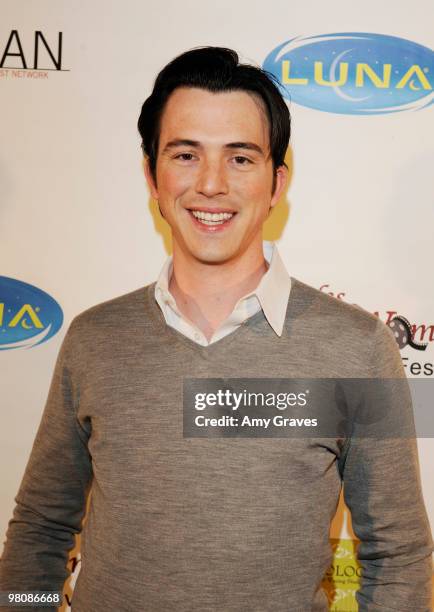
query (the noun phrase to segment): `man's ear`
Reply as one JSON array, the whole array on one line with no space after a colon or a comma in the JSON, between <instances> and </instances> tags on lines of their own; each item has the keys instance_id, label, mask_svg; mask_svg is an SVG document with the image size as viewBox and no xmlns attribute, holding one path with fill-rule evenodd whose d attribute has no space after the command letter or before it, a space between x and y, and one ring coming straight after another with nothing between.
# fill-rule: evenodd
<instances>
[{"instance_id":1,"label":"man's ear","mask_svg":"<svg viewBox=\"0 0 434 612\"><path fill-rule=\"evenodd\" d=\"M144 157L143 162L143 166L144 172L148 187L153 199L158 200L159 196L155 180L152 173L150 166L149 157Z\"/></svg>"},{"instance_id":2,"label":"man's ear","mask_svg":"<svg viewBox=\"0 0 434 612\"><path fill-rule=\"evenodd\" d=\"M276 169L275 174L274 182L275 186L274 190L270 204L270 208L274 207L277 203L282 195L287 185L288 177L288 170L286 166L282 165Z\"/></svg>"}]
</instances>

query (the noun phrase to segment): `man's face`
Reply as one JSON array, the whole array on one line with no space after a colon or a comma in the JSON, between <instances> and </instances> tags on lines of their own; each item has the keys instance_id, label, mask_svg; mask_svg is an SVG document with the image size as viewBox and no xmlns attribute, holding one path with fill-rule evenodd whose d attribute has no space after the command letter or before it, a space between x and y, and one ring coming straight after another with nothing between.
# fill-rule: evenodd
<instances>
[{"instance_id":1,"label":"man's face","mask_svg":"<svg viewBox=\"0 0 434 612\"><path fill-rule=\"evenodd\" d=\"M222 263L233 260L254 249L261 248L262 238L262 225L283 191L286 181L286 170L284 166L277 169L275 188L272 194L274 172L270 152L268 119L260 101L254 96L242 91L215 93L196 88L177 88L168 99L161 121L155 182L146 164L146 174L153 198L158 200L161 211L172 230L174 250L181 249L185 257L212 264Z\"/></svg>"}]
</instances>

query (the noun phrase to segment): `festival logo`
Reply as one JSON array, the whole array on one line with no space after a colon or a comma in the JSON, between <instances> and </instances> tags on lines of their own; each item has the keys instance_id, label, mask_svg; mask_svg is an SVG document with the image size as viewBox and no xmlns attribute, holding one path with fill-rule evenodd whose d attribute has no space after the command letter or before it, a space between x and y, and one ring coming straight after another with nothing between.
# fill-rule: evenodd
<instances>
[{"instance_id":1,"label":"festival logo","mask_svg":"<svg viewBox=\"0 0 434 612\"><path fill-rule=\"evenodd\" d=\"M379 310L372 313L382 319L387 326L392 330L398 345L401 350L408 346L419 351L425 351L429 342L434 342L434 325L428 325L422 324L418 325L410 323L406 317L393 310L387 310L383 318ZM341 291L335 294L333 291L329 291L330 287L329 284L322 284L320 290L339 300L344 300L346 293Z\"/></svg>"},{"instance_id":2,"label":"festival logo","mask_svg":"<svg viewBox=\"0 0 434 612\"><path fill-rule=\"evenodd\" d=\"M434 324L411 324L407 318L395 310L386 310L384 313L380 311L374 311L373 314L379 318L391 329L400 350L403 351L408 347L419 352L425 351L430 344L434 342ZM434 363L431 361L420 361L403 355L402 359L403 365L407 372L415 377L429 377L434 376ZM318 289L339 300L345 300L346 293L342 291L336 292L330 290L330 284L324 284Z\"/></svg>"},{"instance_id":3,"label":"festival logo","mask_svg":"<svg viewBox=\"0 0 434 612\"><path fill-rule=\"evenodd\" d=\"M63 312L58 303L47 293L36 287L16 279L0 276L0 350L19 348L30 348L45 342L55 335L61 327L63 322Z\"/></svg>"},{"instance_id":4,"label":"festival logo","mask_svg":"<svg viewBox=\"0 0 434 612\"><path fill-rule=\"evenodd\" d=\"M341 114L367 115L391 113L424 108L434 102L432 74L434 65L432 50L420 44L398 37L373 33L350 32L293 38L276 47L265 59L263 68L273 74L280 81L283 95L293 102L317 110Z\"/></svg>"}]
</instances>

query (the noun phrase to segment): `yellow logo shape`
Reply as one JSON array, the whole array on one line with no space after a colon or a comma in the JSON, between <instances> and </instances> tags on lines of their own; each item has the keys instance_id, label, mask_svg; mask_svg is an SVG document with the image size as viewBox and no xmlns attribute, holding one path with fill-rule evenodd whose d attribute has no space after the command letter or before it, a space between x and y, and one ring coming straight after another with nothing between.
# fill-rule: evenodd
<instances>
[{"instance_id":1,"label":"yellow logo shape","mask_svg":"<svg viewBox=\"0 0 434 612\"><path fill-rule=\"evenodd\" d=\"M332 562L322 582L322 586L326 593L329 601L330 612L358 612L358 606L355 595L360 586L361 568L357 561L356 553L358 542L351 539L332 539L333 557Z\"/></svg>"}]
</instances>

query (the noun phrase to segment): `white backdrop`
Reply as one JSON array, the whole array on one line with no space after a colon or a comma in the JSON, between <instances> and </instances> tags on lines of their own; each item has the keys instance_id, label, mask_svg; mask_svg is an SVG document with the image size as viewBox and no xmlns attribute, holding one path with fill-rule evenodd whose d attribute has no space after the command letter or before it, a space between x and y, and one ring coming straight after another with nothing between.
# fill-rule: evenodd
<instances>
[{"instance_id":1,"label":"white backdrop","mask_svg":"<svg viewBox=\"0 0 434 612\"><path fill-rule=\"evenodd\" d=\"M57 52L58 32L62 32L62 71L41 69L54 66L45 49L40 45L39 74L22 70L22 59L8 56L0 70L0 274L35 285L55 298L63 310L65 321L57 336L33 348L0 351L0 450L1 480L0 534L3 538L42 411L58 347L72 317L85 308L153 281L166 257L163 222L158 221L144 182L136 123L142 102L150 92L154 77L165 63L184 50L200 45L220 45L235 48L245 60L260 64L276 46L294 37L339 32L371 32L400 37L430 47L433 39L431 1L382 3L371 0L356 4L332 0L324 4L314 0L232 1L168 0L163 5L139 0L126 1L0 0L0 55L4 51L12 29L17 31L29 68L33 66L34 31L41 31L50 47ZM275 221L290 215L278 239L280 252L292 276L346 299L386 319L388 311L396 311L417 325L434 325L434 306L432 230L434 223L432 192L432 140L427 137L433 126L432 108L366 117L323 112L291 103L293 175L286 202L279 203ZM434 528L434 440L419 439L423 489L430 520ZM434 335L424 352L407 347L401 351L408 362L434 363ZM348 535L345 523L340 533Z\"/></svg>"}]
</instances>

